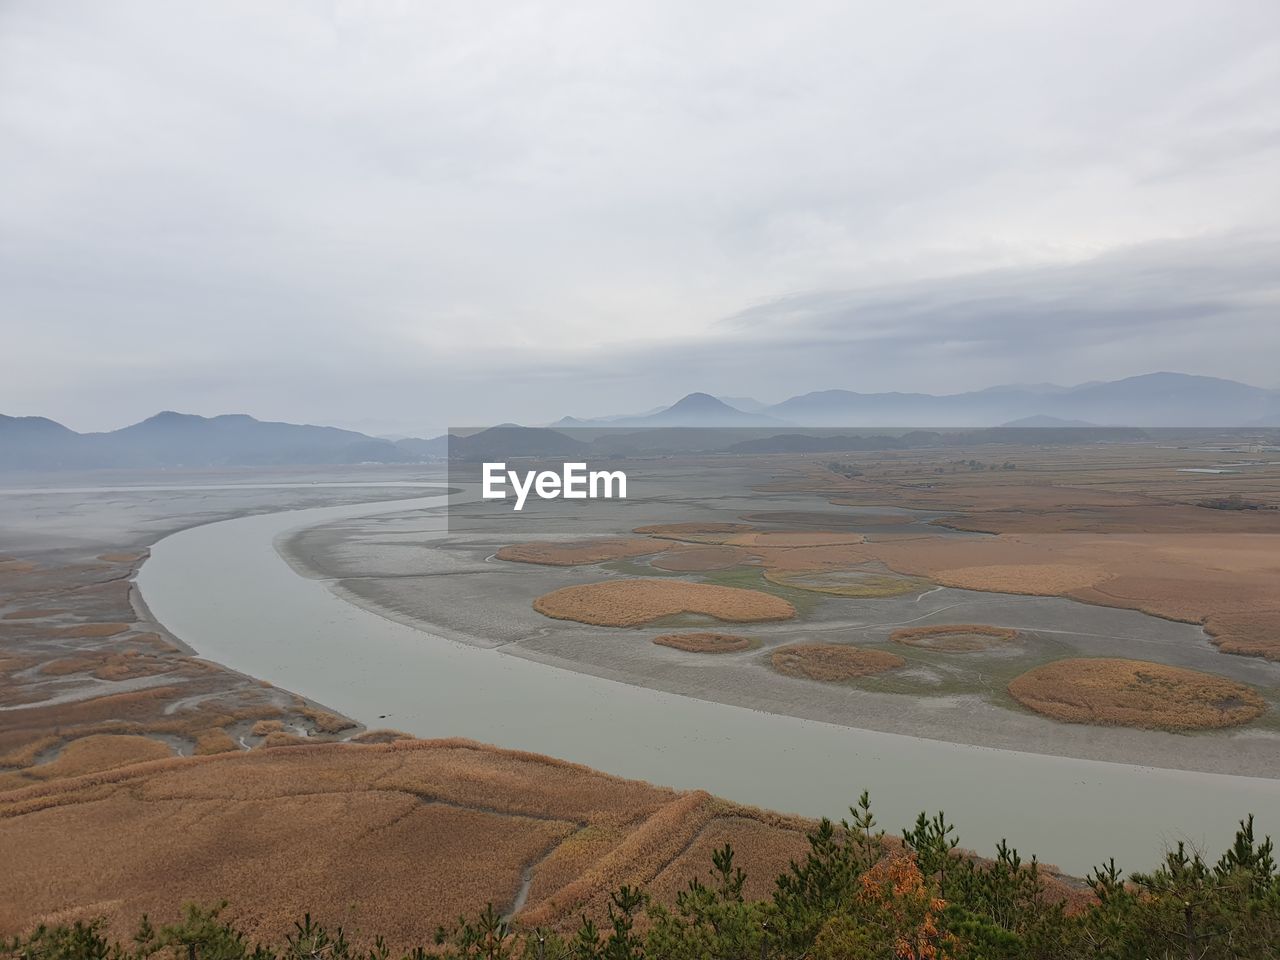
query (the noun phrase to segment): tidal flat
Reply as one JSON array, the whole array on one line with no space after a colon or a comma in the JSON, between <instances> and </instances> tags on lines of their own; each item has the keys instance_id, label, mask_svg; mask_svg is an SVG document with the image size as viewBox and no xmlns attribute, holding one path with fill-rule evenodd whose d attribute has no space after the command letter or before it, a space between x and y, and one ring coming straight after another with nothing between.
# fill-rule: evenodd
<instances>
[{"instance_id":1,"label":"tidal flat","mask_svg":"<svg viewBox=\"0 0 1280 960\"><path fill-rule=\"evenodd\" d=\"M545 544L625 537L655 524L745 524L763 532L797 530L797 518L868 538L964 540L988 537L937 525L947 512L878 506L833 508L823 496L765 490L773 476L770 464L739 462L703 464L697 471L680 462L651 463L637 488L646 496L615 505L538 502L533 512L513 517L509 509L467 500L420 510L346 519L292 532L277 545L298 571L325 580L336 595L427 633L570 670L703 700L866 730L1031 753L1255 777L1280 777L1280 663L1222 653L1200 625L1059 597L967 590L919 582L881 596L835 596L768 579L758 565L679 573L662 568L662 553L570 565L502 560L502 548L517 543ZM1014 678L1053 661L1082 657L1128 658L1210 673L1252 686L1269 706L1258 720L1239 728L1191 733L1057 722L1026 709L1006 689ZM796 617L734 626L752 641L747 648L705 657L651 641L665 633L715 629L724 623L705 616L681 615L623 628L547 618L534 607L539 598L579 585L658 577L758 591L793 603ZM843 643L900 657L903 667L837 684L784 675L770 666L773 650L794 644ZM950 624L976 624L1015 631L1019 642L961 654L893 641L897 630Z\"/></svg>"}]
</instances>

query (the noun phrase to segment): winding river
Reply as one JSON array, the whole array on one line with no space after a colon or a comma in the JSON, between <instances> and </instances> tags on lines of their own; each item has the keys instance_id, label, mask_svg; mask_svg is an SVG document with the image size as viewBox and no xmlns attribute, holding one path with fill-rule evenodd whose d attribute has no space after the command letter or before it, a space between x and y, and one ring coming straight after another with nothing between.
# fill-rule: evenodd
<instances>
[{"instance_id":1,"label":"winding river","mask_svg":"<svg viewBox=\"0 0 1280 960\"><path fill-rule=\"evenodd\" d=\"M840 817L866 788L885 828L895 833L922 809L942 809L959 828L962 845L988 853L1000 839L1080 875L1111 855L1127 870L1152 867L1165 846L1183 838L1215 855L1230 840L1237 819L1253 811L1263 831L1280 832L1280 780L1218 775L1049 756L953 744L838 726L693 699L582 674L440 638L357 607L333 594L327 583L302 576L276 551L276 541L299 529L340 520L442 506L444 496L309 509L231 519L185 530L158 541L136 579L154 618L203 657L305 695L372 727L391 727L426 737L459 736L560 757L619 775L684 788L702 788L736 801L809 815Z\"/></svg>"}]
</instances>

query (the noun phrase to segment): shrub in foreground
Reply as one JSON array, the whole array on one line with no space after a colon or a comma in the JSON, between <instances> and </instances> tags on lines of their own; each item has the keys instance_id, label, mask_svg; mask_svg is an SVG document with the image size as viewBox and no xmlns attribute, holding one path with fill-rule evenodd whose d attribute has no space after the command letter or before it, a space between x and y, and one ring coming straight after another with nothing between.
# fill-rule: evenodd
<instances>
[{"instance_id":1,"label":"shrub in foreground","mask_svg":"<svg viewBox=\"0 0 1280 960\"><path fill-rule=\"evenodd\" d=\"M954 829L940 812L931 819L924 814L896 840L878 830L865 792L847 821L822 821L809 836L809 853L779 877L769 900L748 900L744 895L746 877L728 844L714 853L709 876L691 879L672 905L653 902L642 888L624 886L613 893L601 922L584 917L573 933L524 928L489 907L438 932L434 942L393 954L403 960L425 960L430 956L464 960L803 960L1053 960L1178 958L1182 960L1232 960L1280 957L1280 879L1271 839L1256 840L1252 816L1241 823L1232 846L1213 863L1180 843L1155 871L1124 877L1113 861L1096 869L1087 880L1088 894L1072 905L1052 883L1034 857L1028 862L1003 841L989 861L959 851ZM277 946L253 945L221 915L222 905L209 909L190 905L179 923L157 928L144 916L131 943L108 943L98 922L43 927L3 945L6 960L389 960L394 952L381 937L357 949L343 931L303 918Z\"/></svg>"}]
</instances>

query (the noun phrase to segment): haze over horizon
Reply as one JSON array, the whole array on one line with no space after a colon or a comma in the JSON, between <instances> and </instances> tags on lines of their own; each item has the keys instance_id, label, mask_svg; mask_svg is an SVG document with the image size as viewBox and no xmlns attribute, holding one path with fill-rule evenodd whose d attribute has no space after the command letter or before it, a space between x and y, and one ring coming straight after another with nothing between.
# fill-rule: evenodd
<instances>
[{"instance_id":1,"label":"haze over horizon","mask_svg":"<svg viewBox=\"0 0 1280 960\"><path fill-rule=\"evenodd\" d=\"M774 401L816 389L953 393L1016 382L1082 383L1173 369L1276 389L1280 336L1280 12L1275 3L987 4L976 10L811 3L789 6L649 4L621 11L590 4L439 5L67 3L14 0L0 8L0 172L9 188L0 212L0 306L6 319L0 362L0 414L49 416L79 431L110 430L166 409L331 424L373 433L418 433L425 426L640 412L696 391Z\"/></svg>"}]
</instances>

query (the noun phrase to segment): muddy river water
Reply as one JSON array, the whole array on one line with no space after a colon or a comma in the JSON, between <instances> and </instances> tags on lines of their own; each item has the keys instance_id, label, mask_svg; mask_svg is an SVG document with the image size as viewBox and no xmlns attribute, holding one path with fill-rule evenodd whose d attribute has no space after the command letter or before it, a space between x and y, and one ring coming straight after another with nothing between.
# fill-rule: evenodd
<instances>
[{"instance_id":1,"label":"muddy river water","mask_svg":"<svg viewBox=\"0 0 1280 960\"><path fill-rule=\"evenodd\" d=\"M702 788L739 802L808 815L840 817L866 788L885 828L893 832L913 821L918 811L943 809L958 826L962 845L988 853L1002 837L1024 851L1080 875L1111 855L1127 870L1151 867L1165 846L1184 838L1214 854L1229 840L1237 819L1255 812L1262 832L1280 833L1280 780L1180 771L955 744L818 722L676 695L580 673L432 635L354 605L336 595L325 581L304 577L282 558L275 544L300 529L341 520L439 506L444 497L307 509L236 518L183 530L157 542L136 581L155 619L204 658L293 690L373 727L391 727L424 737L458 736L561 757L615 774L683 788Z\"/></svg>"}]
</instances>

